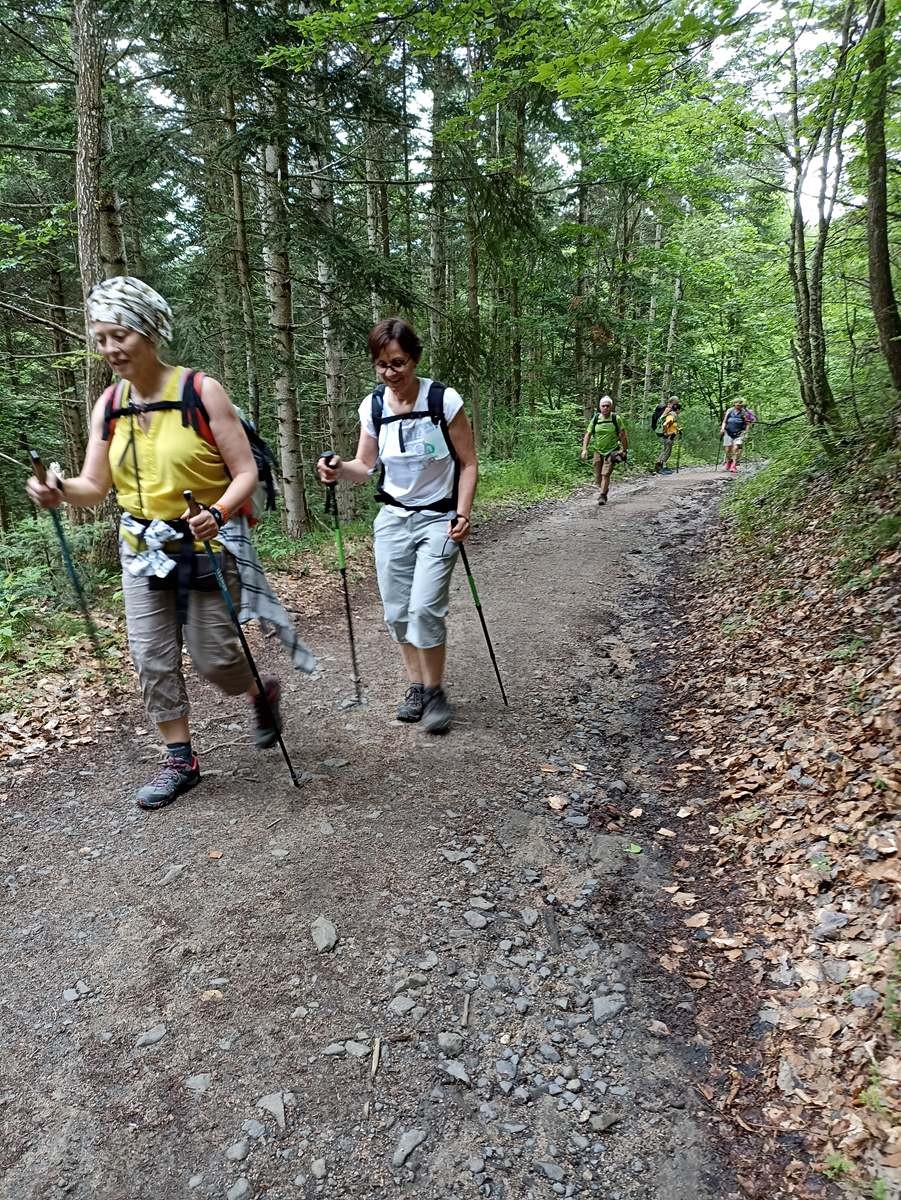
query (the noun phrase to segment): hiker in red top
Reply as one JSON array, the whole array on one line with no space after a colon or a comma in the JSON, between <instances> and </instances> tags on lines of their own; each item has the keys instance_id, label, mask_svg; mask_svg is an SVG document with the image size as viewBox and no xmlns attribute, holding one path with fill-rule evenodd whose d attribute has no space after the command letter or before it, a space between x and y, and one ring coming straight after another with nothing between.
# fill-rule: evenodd
<instances>
[{"instance_id":1,"label":"hiker in red top","mask_svg":"<svg viewBox=\"0 0 901 1200\"><path fill-rule=\"evenodd\" d=\"M137 278L117 277L95 286L87 301L95 346L121 381L94 405L84 466L77 476L63 481L49 473L45 484L32 476L26 489L34 502L50 509L64 501L76 507L97 506L114 486L121 509L120 550L128 640L148 715L156 722L167 751L162 767L137 794L137 804L146 810L163 807L200 782L199 766L191 744L188 700L182 666L182 644L186 642L195 670L230 696L246 693L255 703L257 747L274 746L280 729L278 681L267 680L268 709L263 703L203 550L205 540L218 550L226 579L237 600L240 582L233 555L224 549L225 527L241 513L259 486L258 468L240 417L219 382L162 361L159 349L171 336L172 312L163 297ZM183 493L189 489L204 508L194 517L186 510ZM204 417L194 424L185 418L186 396Z\"/></svg>"}]
</instances>

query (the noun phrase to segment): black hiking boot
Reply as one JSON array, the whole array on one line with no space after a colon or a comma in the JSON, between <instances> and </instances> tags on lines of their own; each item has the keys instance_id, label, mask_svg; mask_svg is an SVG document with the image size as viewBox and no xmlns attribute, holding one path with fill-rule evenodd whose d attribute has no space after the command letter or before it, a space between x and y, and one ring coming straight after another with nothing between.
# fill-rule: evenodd
<instances>
[{"instance_id":1,"label":"black hiking boot","mask_svg":"<svg viewBox=\"0 0 901 1200\"><path fill-rule=\"evenodd\" d=\"M423 708L424 688L422 684L412 684L407 690L404 699L396 710L397 719L403 722L414 723L420 721L423 715Z\"/></svg>"},{"instance_id":2,"label":"black hiking boot","mask_svg":"<svg viewBox=\"0 0 901 1200\"><path fill-rule=\"evenodd\" d=\"M422 717L423 725L427 732L437 734L446 732L451 723L452 711L442 687L437 688L425 688L423 694L423 713Z\"/></svg>"},{"instance_id":3,"label":"black hiking boot","mask_svg":"<svg viewBox=\"0 0 901 1200\"><path fill-rule=\"evenodd\" d=\"M259 696L253 698L256 724L254 738L256 749L268 749L276 743L282 730L282 722L280 712L281 689L278 679L270 678L264 681L266 696L269 702L268 709ZM270 717L270 711L274 721L274 725Z\"/></svg>"},{"instance_id":4,"label":"black hiking boot","mask_svg":"<svg viewBox=\"0 0 901 1200\"><path fill-rule=\"evenodd\" d=\"M598 498L597 503L600 506L606 505L608 498L606 493L601 493Z\"/></svg>"},{"instance_id":5,"label":"black hiking boot","mask_svg":"<svg viewBox=\"0 0 901 1200\"><path fill-rule=\"evenodd\" d=\"M201 778L196 754L190 761L171 755L166 757L153 779L142 787L136 795L136 801L139 807L145 810L154 810L167 806L198 783Z\"/></svg>"}]
</instances>

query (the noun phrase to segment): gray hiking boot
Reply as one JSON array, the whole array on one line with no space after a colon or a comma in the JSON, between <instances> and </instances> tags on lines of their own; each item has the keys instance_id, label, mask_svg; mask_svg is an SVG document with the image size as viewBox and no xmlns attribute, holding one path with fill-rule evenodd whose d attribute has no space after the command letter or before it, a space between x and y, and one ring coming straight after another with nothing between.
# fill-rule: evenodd
<instances>
[{"instance_id":1,"label":"gray hiking boot","mask_svg":"<svg viewBox=\"0 0 901 1200\"><path fill-rule=\"evenodd\" d=\"M423 725L427 732L436 734L446 732L451 723L452 711L442 687L424 689L423 698Z\"/></svg>"},{"instance_id":2,"label":"gray hiking boot","mask_svg":"<svg viewBox=\"0 0 901 1200\"><path fill-rule=\"evenodd\" d=\"M136 796L136 801L139 807L145 810L155 810L166 806L174 801L181 795L195 786L201 780L197 757L193 756L190 762L171 755L166 757L151 781L141 787Z\"/></svg>"},{"instance_id":3,"label":"gray hiking boot","mask_svg":"<svg viewBox=\"0 0 901 1200\"><path fill-rule=\"evenodd\" d=\"M408 689L403 700L397 709L396 714L398 720L411 723L420 721L423 715L423 704L424 688L422 684L412 684Z\"/></svg>"}]
</instances>

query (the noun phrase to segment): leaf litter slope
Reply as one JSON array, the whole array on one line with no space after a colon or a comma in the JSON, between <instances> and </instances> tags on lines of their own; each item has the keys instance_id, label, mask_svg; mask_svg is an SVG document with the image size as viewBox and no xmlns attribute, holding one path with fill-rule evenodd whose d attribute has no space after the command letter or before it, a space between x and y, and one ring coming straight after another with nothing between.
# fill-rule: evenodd
<instances>
[{"instance_id":1,"label":"leaf litter slope","mask_svg":"<svg viewBox=\"0 0 901 1200\"><path fill-rule=\"evenodd\" d=\"M439 741L389 722L402 679L371 600L358 608L360 653L370 703L348 709L347 651L340 624L318 630L324 673L314 684L289 681L290 743L310 779L298 795L275 757L250 754L244 707L196 685L206 744L226 744L203 762L207 781L183 803L149 821L130 804L133 781L156 756L137 707L99 747L19 766L2 808L10 920L5 923L4 1013L14 1085L3 1096L2 1195L16 1197L180 1194L191 1180L202 1195L238 1194L370 1196L394 1185L419 1195L731 1196L692 1086L693 990L656 964L661 886L669 883L665 829L679 819L664 810L640 847L625 834L629 810L655 811L655 783L647 772L634 668L654 642L659 582L713 511L719 481L701 471L621 490L602 514L587 494L482 532L471 557L514 706L504 711L462 576L455 582L450 686L459 711L454 733ZM319 916L334 927L337 944L318 953L310 931Z\"/></svg>"},{"instance_id":2,"label":"leaf litter slope","mask_svg":"<svg viewBox=\"0 0 901 1200\"><path fill-rule=\"evenodd\" d=\"M669 641L680 648L667 679L673 695L663 736L672 747L672 804L706 780L709 796L695 807L690 833L707 843L708 871L739 895L742 909L687 917L684 925L704 927L704 943L675 938L663 965L674 972L699 971L712 996L729 990L729 961L749 962L759 1001L755 1041L720 1044L719 1074L707 1096L728 1121L737 1118L789 1153L780 1195L822 1195L823 1174L858 1194L886 1197L901 1194L901 944L901 886L898 700L901 693L901 631L898 620L900 552L889 548L848 584L838 585L842 565L835 497L822 487L814 491L789 533L770 543L740 543L730 527L712 543L690 587L677 596ZM673 900L694 911L692 864L686 863ZM770 1196L765 1179L748 1172L742 1180L748 1195Z\"/></svg>"}]
</instances>

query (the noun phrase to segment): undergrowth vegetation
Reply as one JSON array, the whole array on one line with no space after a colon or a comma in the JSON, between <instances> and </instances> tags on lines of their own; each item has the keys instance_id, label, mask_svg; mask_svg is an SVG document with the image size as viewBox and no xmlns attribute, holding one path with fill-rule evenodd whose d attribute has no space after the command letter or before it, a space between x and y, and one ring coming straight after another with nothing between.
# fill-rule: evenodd
<instances>
[{"instance_id":1,"label":"undergrowth vegetation","mask_svg":"<svg viewBox=\"0 0 901 1200\"><path fill-rule=\"evenodd\" d=\"M822 523L824 534L841 550L833 581L851 591L879 579L884 569L875 559L901 543L901 519L897 502L901 460L901 450L894 439L892 417L883 397L875 398L870 409L856 410L853 419L831 437L806 425L782 426L761 438L757 447L767 455L766 465L734 491L728 504L741 530L756 537L776 555L783 536L803 528L813 520Z\"/></svg>"}]
</instances>

